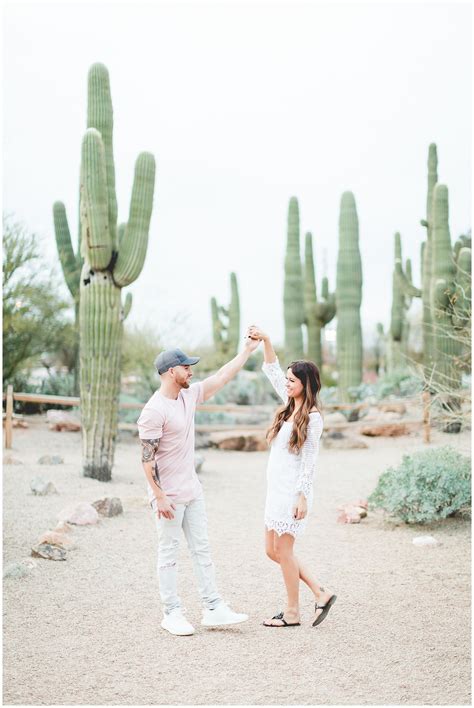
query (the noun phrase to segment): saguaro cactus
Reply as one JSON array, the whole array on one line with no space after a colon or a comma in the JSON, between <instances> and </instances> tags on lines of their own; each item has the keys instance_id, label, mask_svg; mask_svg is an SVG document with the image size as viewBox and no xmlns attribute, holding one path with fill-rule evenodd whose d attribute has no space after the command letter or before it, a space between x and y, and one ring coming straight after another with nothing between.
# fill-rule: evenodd
<instances>
[{"instance_id":1,"label":"saguaro cactus","mask_svg":"<svg viewBox=\"0 0 474 708\"><path fill-rule=\"evenodd\" d=\"M300 250L299 208L296 197L292 197L289 202L288 219L287 244L285 263L284 298L285 349L287 359L304 359L304 352L302 328L305 319L304 306L303 280Z\"/></svg>"},{"instance_id":2,"label":"saguaro cactus","mask_svg":"<svg viewBox=\"0 0 474 708\"><path fill-rule=\"evenodd\" d=\"M446 185L436 184L433 193L432 266L431 303L431 316L433 327L433 375L438 384L448 391L459 388L461 375L459 357L461 352L458 338L455 336L453 318L455 314L456 274L456 266L451 246L449 227L449 216L448 191Z\"/></svg>"},{"instance_id":3,"label":"saguaro cactus","mask_svg":"<svg viewBox=\"0 0 474 708\"><path fill-rule=\"evenodd\" d=\"M307 358L321 367L322 363L321 330L334 318L336 311L336 302L334 293L329 293L328 278L322 278L321 296L322 300L318 301L314 266L312 242L312 235L308 232L305 236L305 316L307 328Z\"/></svg>"},{"instance_id":4,"label":"saguaro cactus","mask_svg":"<svg viewBox=\"0 0 474 708\"><path fill-rule=\"evenodd\" d=\"M406 314L411 304L412 294L415 289L412 283L412 276L411 261L407 259L404 273L401 266L402 260L402 250L400 233L396 232L394 239L394 269L392 279L392 302L390 332L388 364L390 370L406 367L407 363L408 353L409 321ZM403 284L400 276L402 272Z\"/></svg>"},{"instance_id":5,"label":"saguaro cactus","mask_svg":"<svg viewBox=\"0 0 474 708\"><path fill-rule=\"evenodd\" d=\"M211 300L211 314L214 345L218 353L224 357L232 357L236 355L238 350L240 333L240 306L238 284L236 275L233 271L230 275L231 295L230 303L228 308L218 305L217 301L214 296Z\"/></svg>"},{"instance_id":6,"label":"saguaro cactus","mask_svg":"<svg viewBox=\"0 0 474 708\"><path fill-rule=\"evenodd\" d=\"M129 294L122 307L121 289L134 281L140 273L145 259L152 208L155 174L155 159L150 153L141 153L136 162L128 222L117 229L117 205L115 193L115 172L112 147L113 117L108 71L102 64L95 64L90 69L88 79L88 128L82 141L80 206L82 271L80 277L79 313L81 382L80 389L83 438L83 474L104 481L110 480L113 465L117 425L118 400L120 389L120 366L123 320L132 305Z\"/></svg>"},{"instance_id":7,"label":"saguaro cactus","mask_svg":"<svg viewBox=\"0 0 474 708\"><path fill-rule=\"evenodd\" d=\"M362 334L360 312L362 296L362 267L359 246L359 227L355 200L352 192L345 192L341 199L339 225L339 246L337 266L336 298L337 318L337 350L338 382L339 396L342 401L351 401L349 388L359 385L362 380Z\"/></svg>"}]
</instances>

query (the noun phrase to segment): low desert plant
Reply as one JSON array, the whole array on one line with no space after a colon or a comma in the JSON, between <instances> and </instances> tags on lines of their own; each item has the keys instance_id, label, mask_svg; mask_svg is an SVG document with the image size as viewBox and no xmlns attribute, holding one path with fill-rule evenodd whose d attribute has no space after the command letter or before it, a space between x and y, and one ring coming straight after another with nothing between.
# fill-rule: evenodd
<instances>
[{"instance_id":1,"label":"low desert plant","mask_svg":"<svg viewBox=\"0 0 474 708\"><path fill-rule=\"evenodd\" d=\"M402 456L402 461L397 468L390 467L379 478L377 486L369 498L369 505L373 508L380 508L408 523L426 523L445 518L471 505L471 467L469 458L450 447L446 446L436 449L425 450Z\"/></svg>"}]
</instances>

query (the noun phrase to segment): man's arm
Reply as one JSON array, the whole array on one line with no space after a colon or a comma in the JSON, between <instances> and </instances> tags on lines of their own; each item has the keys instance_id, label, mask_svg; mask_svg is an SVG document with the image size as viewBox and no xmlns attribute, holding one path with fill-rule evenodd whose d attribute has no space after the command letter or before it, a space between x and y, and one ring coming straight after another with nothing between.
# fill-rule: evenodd
<instances>
[{"instance_id":1,"label":"man's arm","mask_svg":"<svg viewBox=\"0 0 474 708\"><path fill-rule=\"evenodd\" d=\"M243 350L233 359L220 368L215 374L207 378L202 382L203 386L203 400L206 401L221 389L239 372L246 362L251 354L259 345L259 340L246 338Z\"/></svg>"},{"instance_id":2,"label":"man's arm","mask_svg":"<svg viewBox=\"0 0 474 708\"><path fill-rule=\"evenodd\" d=\"M160 480L158 467L155 459L155 455L158 449L159 443L159 439L141 439L142 451L142 463L146 477L154 495L154 499L152 502L152 508L158 512L158 516L162 515L166 518L171 519L175 518L171 510L175 508L162 489Z\"/></svg>"}]
</instances>

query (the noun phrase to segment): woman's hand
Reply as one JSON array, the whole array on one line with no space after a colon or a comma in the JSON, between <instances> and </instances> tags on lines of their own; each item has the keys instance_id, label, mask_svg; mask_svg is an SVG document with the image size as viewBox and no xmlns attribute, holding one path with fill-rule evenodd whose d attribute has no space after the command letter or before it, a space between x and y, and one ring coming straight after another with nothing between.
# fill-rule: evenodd
<instances>
[{"instance_id":1,"label":"woman's hand","mask_svg":"<svg viewBox=\"0 0 474 708\"><path fill-rule=\"evenodd\" d=\"M301 520L305 518L307 514L307 502L305 496L301 493L298 498L297 502L293 509L293 515L296 520Z\"/></svg>"},{"instance_id":2,"label":"woman's hand","mask_svg":"<svg viewBox=\"0 0 474 708\"><path fill-rule=\"evenodd\" d=\"M269 340L269 336L260 328L254 325L253 325L248 328L248 336L252 338L253 339L263 340L264 341Z\"/></svg>"}]
</instances>

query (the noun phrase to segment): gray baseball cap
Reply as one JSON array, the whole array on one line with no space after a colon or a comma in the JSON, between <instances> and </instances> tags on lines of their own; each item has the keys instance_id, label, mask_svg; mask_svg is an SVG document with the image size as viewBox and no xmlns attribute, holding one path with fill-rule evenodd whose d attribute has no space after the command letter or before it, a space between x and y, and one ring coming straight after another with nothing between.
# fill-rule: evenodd
<instances>
[{"instance_id":1,"label":"gray baseball cap","mask_svg":"<svg viewBox=\"0 0 474 708\"><path fill-rule=\"evenodd\" d=\"M183 351L178 348L163 351L156 358L154 363L159 375L164 373L173 367L181 365L194 365L199 362L200 358L198 357L188 357Z\"/></svg>"}]
</instances>

